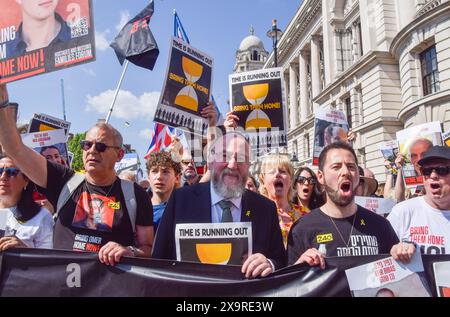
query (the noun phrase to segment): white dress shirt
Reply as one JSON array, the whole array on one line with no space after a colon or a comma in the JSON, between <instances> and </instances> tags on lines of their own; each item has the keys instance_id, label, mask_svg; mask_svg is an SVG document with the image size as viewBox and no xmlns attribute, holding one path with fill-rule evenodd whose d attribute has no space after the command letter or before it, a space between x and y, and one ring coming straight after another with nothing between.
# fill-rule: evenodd
<instances>
[{"instance_id":1,"label":"white dress shirt","mask_svg":"<svg viewBox=\"0 0 450 317\"><path fill-rule=\"evenodd\" d=\"M220 223L222 219L222 213L223 211L219 204L220 201L224 200L224 197L220 196L215 190L213 186L212 182L210 182L211 202L211 215L212 223ZM234 222L241 222L242 200L242 196L238 198L228 199L232 204L231 209L232 217Z\"/></svg>"}]
</instances>

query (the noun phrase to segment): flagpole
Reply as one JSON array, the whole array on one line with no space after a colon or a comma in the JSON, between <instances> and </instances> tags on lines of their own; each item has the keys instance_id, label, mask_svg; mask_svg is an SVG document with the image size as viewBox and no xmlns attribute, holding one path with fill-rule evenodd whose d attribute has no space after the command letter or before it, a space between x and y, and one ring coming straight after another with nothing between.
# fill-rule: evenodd
<instances>
[{"instance_id":1,"label":"flagpole","mask_svg":"<svg viewBox=\"0 0 450 317\"><path fill-rule=\"evenodd\" d=\"M108 123L110 119L113 109L113 108L119 92L123 79L128 67L129 63L129 61L127 60L125 60L122 73L116 89L115 94L113 99L107 116L105 122Z\"/></svg>"},{"instance_id":2,"label":"flagpole","mask_svg":"<svg viewBox=\"0 0 450 317\"><path fill-rule=\"evenodd\" d=\"M66 113L65 102L64 85L64 81L65 80L61 79L61 86L62 102L63 118L66 122Z\"/></svg>"}]
</instances>

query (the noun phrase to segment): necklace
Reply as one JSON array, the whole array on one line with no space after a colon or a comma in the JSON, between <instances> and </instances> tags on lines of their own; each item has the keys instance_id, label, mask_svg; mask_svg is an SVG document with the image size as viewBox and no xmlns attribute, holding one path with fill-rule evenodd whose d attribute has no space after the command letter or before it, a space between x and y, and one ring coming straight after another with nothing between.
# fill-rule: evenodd
<instances>
[{"instance_id":1,"label":"necklace","mask_svg":"<svg viewBox=\"0 0 450 317\"><path fill-rule=\"evenodd\" d=\"M103 200L99 199L93 199L93 194L90 188L90 183L89 185L87 181L86 183L86 187L89 193L90 197L91 208L96 206L95 210L91 210L93 214L94 220L94 225L95 225L102 222L101 219L101 212L103 205ZM116 181L113 182L105 196L105 197L109 197L109 195L111 191L114 187Z\"/></svg>"},{"instance_id":2,"label":"necklace","mask_svg":"<svg viewBox=\"0 0 450 317\"><path fill-rule=\"evenodd\" d=\"M353 231L356 217L357 212L357 210L353 216L353 220L352 225L349 236L347 242L345 242L345 240L341 232L335 222L332 218L332 217L327 214L327 215L333 224L336 229L338 233L341 238L342 242L346 245L347 249L349 247L350 241Z\"/></svg>"},{"instance_id":3,"label":"necklace","mask_svg":"<svg viewBox=\"0 0 450 317\"><path fill-rule=\"evenodd\" d=\"M113 189L116 182L116 181L115 179L113 183L110 187L108 191L105 196L105 197L109 197L109 195L112 189ZM90 195L92 196L93 192L94 191L89 188L91 186L86 180L86 187Z\"/></svg>"}]
</instances>

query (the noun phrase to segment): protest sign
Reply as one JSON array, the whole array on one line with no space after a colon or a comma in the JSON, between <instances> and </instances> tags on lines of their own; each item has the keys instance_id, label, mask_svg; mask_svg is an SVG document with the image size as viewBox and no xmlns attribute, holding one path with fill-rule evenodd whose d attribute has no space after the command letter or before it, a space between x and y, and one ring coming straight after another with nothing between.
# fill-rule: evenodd
<instances>
[{"instance_id":1,"label":"protest sign","mask_svg":"<svg viewBox=\"0 0 450 317\"><path fill-rule=\"evenodd\" d=\"M263 154L271 149L287 145L287 139L286 110L283 94L284 81L282 68L271 68L247 72L243 72L229 75L230 109L239 119L236 124L245 131L249 138L250 144L253 150L258 149L258 154Z\"/></svg>"},{"instance_id":2,"label":"protest sign","mask_svg":"<svg viewBox=\"0 0 450 317\"><path fill-rule=\"evenodd\" d=\"M315 112L315 118L314 125L315 123L314 138L313 165L318 165L318 160L321 152L324 147L334 142L339 141L347 141L347 135L349 128L347 121L346 116L343 112L335 109L329 108L318 108Z\"/></svg>"},{"instance_id":3,"label":"protest sign","mask_svg":"<svg viewBox=\"0 0 450 317\"><path fill-rule=\"evenodd\" d=\"M398 145L397 140L393 140L389 141L380 142L379 147L384 159L388 161L390 165L392 170L396 170L395 160L397 156L398 152Z\"/></svg>"},{"instance_id":4,"label":"protest sign","mask_svg":"<svg viewBox=\"0 0 450 317\"><path fill-rule=\"evenodd\" d=\"M52 130L57 129L64 129L67 136L71 123L67 121L53 117L49 115L39 113L34 115L29 124L28 133L44 131Z\"/></svg>"},{"instance_id":5,"label":"protest sign","mask_svg":"<svg viewBox=\"0 0 450 317\"><path fill-rule=\"evenodd\" d=\"M120 162L115 163L115 170L117 174L119 174L125 171L128 171L133 172L137 179L142 176L142 171L140 168L140 163L139 158L137 153L126 153Z\"/></svg>"},{"instance_id":6,"label":"protest sign","mask_svg":"<svg viewBox=\"0 0 450 317\"><path fill-rule=\"evenodd\" d=\"M203 134L207 127L208 121L201 116L201 111L206 107L211 95L212 75L213 59L206 54L177 38L172 37L167 72L159 102L157 106L154 118L154 122L159 122L176 128L183 127L197 134Z\"/></svg>"},{"instance_id":7,"label":"protest sign","mask_svg":"<svg viewBox=\"0 0 450 317\"><path fill-rule=\"evenodd\" d=\"M396 201L392 199L388 199L375 197L355 196L355 203L361 206L378 214L382 215L389 214L394 206L396 205Z\"/></svg>"},{"instance_id":8,"label":"protest sign","mask_svg":"<svg viewBox=\"0 0 450 317\"><path fill-rule=\"evenodd\" d=\"M424 279L424 269L421 256L418 250L413 256L411 262L407 264L396 261L391 257L379 260L352 268L345 271L351 292L354 297L427 297L432 296Z\"/></svg>"},{"instance_id":9,"label":"protest sign","mask_svg":"<svg viewBox=\"0 0 450 317\"><path fill-rule=\"evenodd\" d=\"M184 261L215 264L226 264L241 265L246 257L252 254L252 230L251 223L247 222L237 222L233 223L207 223L185 224L177 224L175 229L176 251L178 261Z\"/></svg>"},{"instance_id":10,"label":"protest sign","mask_svg":"<svg viewBox=\"0 0 450 317\"><path fill-rule=\"evenodd\" d=\"M442 137L443 139L444 145L449 146L450 146L450 131L448 132L443 133Z\"/></svg>"},{"instance_id":11,"label":"protest sign","mask_svg":"<svg viewBox=\"0 0 450 317\"><path fill-rule=\"evenodd\" d=\"M450 261L445 261L447 262L437 262L433 263L433 267L437 294L438 297L450 297Z\"/></svg>"},{"instance_id":12,"label":"protest sign","mask_svg":"<svg viewBox=\"0 0 450 317\"><path fill-rule=\"evenodd\" d=\"M67 137L65 133L64 129L55 129L57 130L52 130L37 132L30 133L21 135L23 143L27 146L33 149L40 154L45 157L50 161L58 163L64 166L69 167L70 163L67 146Z\"/></svg>"},{"instance_id":13,"label":"protest sign","mask_svg":"<svg viewBox=\"0 0 450 317\"><path fill-rule=\"evenodd\" d=\"M0 0L0 83L6 83L84 63L95 60L95 44L94 29L91 0L71 0L49 1L41 3L33 1ZM38 28L39 24L45 27Z\"/></svg>"},{"instance_id":14,"label":"protest sign","mask_svg":"<svg viewBox=\"0 0 450 317\"><path fill-rule=\"evenodd\" d=\"M0 208L0 238L4 236L5 234L6 227L8 214L9 210L8 209L4 209Z\"/></svg>"},{"instance_id":15,"label":"protest sign","mask_svg":"<svg viewBox=\"0 0 450 317\"><path fill-rule=\"evenodd\" d=\"M434 145L442 145L442 136L440 122L435 122L427 123L401 130L396 133L399 146L399 152L405 156L405 163L403 167L403 176L405 184L407 188L414 188L419 185L423 185L423 179L418 162L422 157L424 153Z\"/></svg>"}]
</instances>

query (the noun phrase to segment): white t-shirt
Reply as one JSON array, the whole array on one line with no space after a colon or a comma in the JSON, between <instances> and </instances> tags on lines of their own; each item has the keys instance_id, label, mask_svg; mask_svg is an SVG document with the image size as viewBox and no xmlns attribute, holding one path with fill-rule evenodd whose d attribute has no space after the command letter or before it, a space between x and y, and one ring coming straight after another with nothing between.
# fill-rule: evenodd
<instances>
[{"instance_id":1,"label":"white t-shirt","mask_svg":"<svg viewBox=\"0 0 450 317\"><path fill-rule=\"evenodd\" d=\"M401 241L404 240L412 241L419 245L422 254L450 254L450 210L441 210L433 208L425 201L424 197L419 197L410 199L397 204L387 218L391 224Z\"/></svg>"},{"instance_id":2,"label":"white t-shirt","mask_svg":"<svg viewBox=\"0 0 450 317\"><path fill-rule=\"evenodd\" d=\"M7 212L6 219L5 235L14 235L27 245L28 247L35 248L42 248L53 249L53 233L54 223L52 215L47 209L43 208L31 219L24 223L18 222L9 208L0 210L1 213Z\"/></svg>"}]
</instances>

